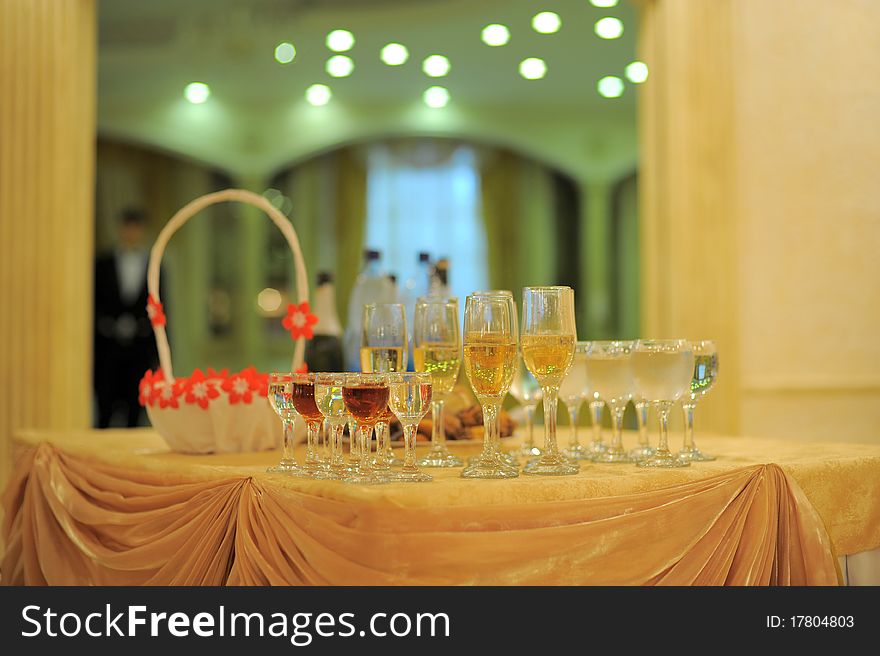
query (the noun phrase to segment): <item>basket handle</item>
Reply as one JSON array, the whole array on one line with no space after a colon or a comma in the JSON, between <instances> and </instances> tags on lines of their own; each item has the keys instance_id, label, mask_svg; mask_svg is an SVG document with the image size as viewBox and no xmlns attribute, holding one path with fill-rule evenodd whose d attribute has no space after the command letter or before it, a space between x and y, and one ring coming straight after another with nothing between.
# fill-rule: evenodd
<instances>
[{"instance_id":1,"label":"basket handle","mask_svg":"<svg viewBox=\"0 0 880 656\"><path fill-rule=\"evenodd\" d=\"M159 288L160 266L167 243L176 231L198 212L207 207L224 201L237 201L252 205L264 211L279 228L287 241L293 255L296 278L296 292L299 303L308 301L308 286L306 270L298 238L291 222L263 196L246 190L238 189L229 189L202 196L192 201L179 210L162 229L151 249L147 279L149 294L160 303ZM159 357L165 380L171 385L175 380L173 372L170 349L164 325L154 324L153 328L156 340ZM291 372L302 366L305 346L305 341L301 338L296 339Z\"/></svg>"}]
</instances>

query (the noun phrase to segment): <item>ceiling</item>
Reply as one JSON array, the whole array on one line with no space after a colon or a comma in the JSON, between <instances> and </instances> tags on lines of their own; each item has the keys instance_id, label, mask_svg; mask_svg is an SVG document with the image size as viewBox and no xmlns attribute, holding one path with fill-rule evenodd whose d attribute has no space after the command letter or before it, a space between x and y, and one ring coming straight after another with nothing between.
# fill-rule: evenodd
<instances>
[{"instance_id":1,"label":"ceiling","mask_svg":"<svg viewBox=\"0 0 880 656\"><path fill-rule=\"evenodd\" d=\"M99 15L99 132L151 143L229 168L234 157L222 162L222 148L241 151L238 161L248 161L250 170L266 169L338 141L329 120L320 126L323 140L305 138L302 131L283 124L299 112L346 113L339 126L346 139L361 132L344 127L362 112L365 124L386 132L398 124L413 132L443 132L441 113L457 116L449 130L470 134L466 124L492 126L494 119L509 116L510 131L540 131L539 123L589 123L588 129L601 136L603 125L634 132L636 86L628 83L623 97L608 100L597 95L596 81L607 74L623 77L625 66L635 58L636 9L625 0L613 9L598 9L585 0L480 0L152 0L148 2L101 0ZM355 61L354 73L348 78L332 78L323 70L330 53L324 42L326 34L337 27L352 31L357 41L349 54ZM209 83L212 93L199 120L185 117L183 89L192 80ZM450 105L411 117L425 89L437 83L450 90ZM563 26L557 34L540 34L531 29L531 16L546 9L560 14ZM406 45L411 56L403 66L389 67L378 59L381 47L392 40ZM304 90L315 82L330 85L334 96L327 107L305 109ZM490 22L508 25L512 39L503 47L489 47L480 40L481 29ZM452 61L449 76L429 79L421 70L421 61L429 54L443 54ZM593 25L602 16L617 16L626 29L620 39L604 40L594 34ZM518 63L527 56L545 59L548 71L542 80L525 80L518 73ZM274 60L274 48L279 41L291 41L298 51L293 62L283 66ZM389 123L387 118L406 111L399 121Z\"/></svg>"}]
</instances>

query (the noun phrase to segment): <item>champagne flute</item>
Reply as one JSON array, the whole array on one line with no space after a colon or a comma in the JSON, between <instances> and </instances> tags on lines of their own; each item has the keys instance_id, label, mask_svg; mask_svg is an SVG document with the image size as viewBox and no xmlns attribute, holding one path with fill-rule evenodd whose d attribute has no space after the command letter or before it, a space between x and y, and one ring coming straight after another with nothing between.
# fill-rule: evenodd
<instances>
[{"instance_id":1,"label":"champagne flute","mask_svg":"<svg viewBox=\"0 0 880 656\"><path fill-rule=\"evenodd\" d=\"M389 397L389 405L403 426L405 448L404 463L400 471L395 473L394 480L410 482L425 482L433 480L433 477L420 471L415 462L415 447L417 426L432 404L433 376L429 373L394 373L388 375Z\"/></svg>"},{"instance_id":2,"label":"champagne flute","mask_svg":"<svg viewBox=\"0 0 880 656\"><path fill-rule=\"evenodd\" d=\"M654 454L655 450L649 443L648 426L648 418L650 403L641 398L635 399L634 397L633 403L636 414L639 438L638 446L630 451L630 458L636 462L649 458Z\"/></svg>"},{"instance_id":3,"label":"champagne flute","mask_svg":"<svg viewBox=\"0 0 880 656\"><path fill-rule=\"evenodd\" d=\"M519 450L519 456L530 457L541 455L541 450L534 442L534 417L537 404L542 401L542 393L541 388L534 376L527 369L521 356L519 354L516 372L509 392L519 403L526 413L527 423L527 432L525 440Z\"/></svg>"},{"instance_id":4,"label":"champagne flute","mask_svg":"<svg viewBox=\"0 0 880 656\"><path fill-rule=\"evenodd\" d=\"M444 406L446 399L453 390L459 374L461 361L461 340L459 324L459 307L457 298L429 297L420 297L416 300L413 334L414 347L413 351L415 371L430 374L433 383L432 408L432 434L430 452L417 463L423 467L458 467L464 464L460 457L450 453L446 444Z\"/></svg>"},{"instance_id":5,"label":"champagne flute","mask_svg":"<svg viewBox=\"0 0 880 656\"><path fill-rule=\"evenodd\" d=\"M342 480L347 483L358 484L375 484L385 482L374 473L371 461L371 435L375 425L383 414L388 405L389 391L384 374L350 374L346 376L342 392L345 407L358 423L358 436L360 457L356 471Z\"/></svg>"},{"instance_id":6,"label":"champagne flute","mask_svg":"<svg viewBox=\"0 0 880 656\"><path fill-rule=\"evenodd\" d=\"M584 400L589 386L586 363L590 342L576 342L574 359L572 365L560 386L559 396L565 404L569 415L570 435L568 448L564 450L565 455L574 460L590 460L592 456L587 449L580 444L577 429L579 410Z\"/></svg>"},{"instance_id":7,"label":"champagne flute","mask_svg":"<svg viewBox=\"0 0 880 656\"><path fill-rule=\"evenodd\" d=\"M701 452L694 443L694 413L697 401L710 391L714 385L717 377L718 367L718 359L717 348L714 341L710 340L691 341L694 352L695 360L694 371L689 392L682 396L682 408L684 413L685 427L685 439L683 448L679 452L680 458L692 461L713 461L716 457Z\"/></svg>"},{"instance_id":8,"label":"champagne flute","mask_svg":"<svg viewBox=\"0 0 880 656\"><path fill-rule=\"evenodd\" d=\"M632 462L622 443L622 426L625 409L632 397L634 382L632 358L633 341L592 341L589 347L587 357L587 374L593 386L594 391L605 403L611 413L613 429L612 445L605 451L594 456L595 462L618 463Z\"/></svg>"},{"instance_id":9,"label":"champagne flute","mask_svg":"<svg viewBox=\"0 0 880 656\"><path fill-rule=\"evenodd\" d=\"M517 356L516 331L512 299L500 295L467 296L464 317L464 361L467 377L482 407L484 422L484 439L482 454L462 471L461 476L467 478L510 478L518 476L518 471L500 460L495 454L493 433L497 426L497 419L503 399L511 384Z\"/></svg>"},{"instance_id":10,"label":"champagne flute","mask_svg":"<svg viewBox=\"0 0 880 656\"><path fill-rule=\"evenodd\" d=\"M571 366L575 350L576 334L573 291L570 287L555 286L551 287L524 287L523 292L522 335L521 342L523 359L542 387L544 410L545 444L542 457L525 465L524 473L540 475L569 475L578 473L578 464L571 461L558 451L556 436L556 416L559 387Z\"/></svg>"},{"instance_id":11,"label":"champagne flute","mask_svg":"<svg viewBox=\"0 0 880 656\"><path fill-rule=\"evenodd\" d=\"M652 403L657 407L660 421L660 436L658 446L653 456L637 463L639 467L667 468L689 466L691 462L680 459L670 452L668 446L668 417L671 406L683 395L689 391L694 370L694 355L693 350L688 341L681 339L669 340L638 340L634 347L632 357L637 395Z\"/></svg>"},{"instance_id":12,"label":"champagne flute","mask_svg":"<svg viewBox=\"0 0 880 656\"><path fill-rule=\"evenodd\" d=\"M315 398L318 408L325 418L326 425L325 429L329 436L330 452L330 468L338 477L352 471L345 459L342 446L342 438L346 423L349 415L344 403L342 392L345 383L346 375L341 373L318 373L315 377Z\"/></svg>"},{"instance_id":13,"label":"champagne flute","mask_svg":"<svg viewBox=\"0 0 880 656\"><path fill-rule=\"evenodd\" d=\"M304 469L306 475L315 478L332 478L336 477L330 469L329 463L323 463L319 455L319 439L324 417L316 403L315 396L315 373L306 373L304 374L294 374L291 382L292 394L292 404L297 411L306 421L308 430L307 451Z\"/></svg>"},{"instance_id":14,"label":"champagne flute","mask_svg":"<svg viewBox=\"0 0 880 656\"><path fill-rule=\"evenodd\" d=\"M403 372L407 369L408 346L407 327L405 305L397 303L364 304L362 342L360 354L362 373L380 373ZM375 427L377 446L374 469L378 473L388 473L395 457L390 445L388 426L393 415L390 409L385 408Z\"/></svg>"},{"instance_id":15,"label":"champagne flute","mask_svg":"<svg viewBox=\"0 0 880 656\"><path fill-rule=\"evenodd\" d=\"M291 384L292 374L288 373L275 372L269 374L268 391L268 399L272 408L282 421L283 429L282 456L279 463L267 469L268 473L302 474L301 469L293 456L293 438L296 413L291 399L292 393Z\"/></svg>"}]
</instances>

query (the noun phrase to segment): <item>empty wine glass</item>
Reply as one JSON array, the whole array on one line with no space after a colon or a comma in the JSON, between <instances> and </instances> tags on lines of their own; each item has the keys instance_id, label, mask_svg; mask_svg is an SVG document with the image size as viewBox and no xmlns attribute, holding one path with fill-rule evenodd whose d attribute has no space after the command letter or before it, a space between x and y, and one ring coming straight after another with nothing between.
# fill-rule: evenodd
<instances>
[{"instance_id":1,"label":"empty wine glass","mask_svg":"<svg viewBox=\"0 0 880 656\"><path fill-rule=\"evenodd\" d=\"M395 473L394 480L410 482L425 482L433 480L433 477L420 471L415 462L415 447L417 426L432 404L433 376L429 373L396 373L388 375L389 397L389 404L403 427L405 448L403 465L400 471Z\"/></svg>"},{"instance_id":2,"label":"empty wine glass","mask_svg":"<svg viewBox=\"0 0 880 656\"><path fill-rule=\"evenodd\" d=\"M349 414L345 406L342 393L346 378L346 374L338 373L318 373L315 377L315 398L318 408L325 418L325 429L327 433L330 447L329 464L331 470L338 476L342 476L352 470L346 462L343 451L342 442L342 437Z\"/></svg>"},{"instance_id":3,"label":"empty wine glass","mask_svg":"<svg viewBox=\"0 0 880 656\"><path fill-rule=\"evenodd\" d=\"M371 460L371 435L375 425L388 406L389 390L384 374L350 374L346 376L343 391L343 400L347 409L358 424L359 459L357 470L342 480L347 483L360 484L375 484L384 482L373 472Z\"/></svg>"},{"instance_id":4,"label":"empty wine glass","mask_svg":"<svg viewBox=\"0 0 880 656\"><path fill-rule=\"evenodd\" d=\"M292 374L275 372L269 374L268 391L268 399L272 408L282 421L283 429L283 437L281 458L279 463L268 468L266 472L275 473L299 474L301 469L294 458L293 449L293 438L296 413L292 401L292 390L291 386Z\"/></svg>"},{"instance_id":5,"label":"empty wine glass","mask_svg":"<svg viewBox=\"0 0 880 656\"><path fill-rule=\"evenodd\" d=\"M303 374L294 374L291 382L293 406L306 422L308 431L306 460L303 469L308 476L315 478L334 478L335 476L330 469L329 462L323 464L319 452L320 448L319 441L324 417L317 405L315 399L315 373L305 373Z\"/></svg>"},{"instance_id":6,"label":"empty wine glass","mask_svg":"<svg viewBox=\"0 0 880 656\"><path fill-rule=\"evenodd\" d=\"M636 415L638 431L638 445L630 451L630 458L636 462L649 458L654 454L655 450L649 443L648 424L648 418L650 403L640 398L633 402Z\"/></svg>"},{"instance_id":7,"label":"empty wine glass","mask_svg":"<svg viewBox=\"0 0 880 656\"><path fill-rule=\"evenodd\" d=\"M590 342L576 342L574 359L571 367L560 385L559 396L566 406L569 416L570 432L569 445L564 451L565 455L575 460L588 460L592 458L592 454L579 442L578 433L578 419L580 406L584 401L588 391L588 381L586 361Z\"/></svg>"},{"instance_id":8,"label":"empty wine glass","mask_svg":"<svg viewBox=\"0 0 880 656\"><path fill-rule=\"evenodd\" d=\"M694 413L697 402L711 390L717 378L718 366L718 359L717 348L714 341L710 340L691 341L694 354L695 362L693 376L691 381L690 392L682 396L682 408L684 413L685 427L685 435L684 446L679 452L680 458L692 461L713 461L716 457L701 452L694 443Z\"/></svg>"},{"instance_id":9,"label":"empty wine glass","mask_svg":"<svg viewBox=\"0 0 880 656\"><path fill-rule=\"evenodd\" d=\"M527 423L527 429L526 436L518 452L520 456L528 457L539 456L541 451L534 441L534 419L536 407L542 400L542 393L541 388L534 376L528 371L520 354L517 359L517 369L510 389L510 393L525 411Z\"/></svg>"},{"instance_id":10,"label":"empty wine glass","mask_svg":"<svg viewBox=\"0 0 880 656\"><path fill-rule=\"evenodd\" d=\"M407 324L405 306L399 303L364 304L361 352L361 370L365 373L386 373L406 371L408 352ZM387 408L376 423L375 430L377 445L374 469L378 472L389 472L391 465L395 458L389 439L389 422L393 415Z\"/></svg>"},{"instance_id":11,"label":"empty wine glass","mask_svg":"<svg viewBox=\"0 0 880 656\"><path fill-rule=\"evenodd\" d=\"M604 452L595 454L594 458L595 462L618 463L632 462L622 443L622 428L624 412L632 396L634 384L632 353L633 341L592 341L589 347L587 357L587 375L594 391L605 403L611 413L613 429L612 443Z\"/></svg>"},{"instance_id":12,"label":"empty wine glass","mask_svg":"<svg viewBox=\"0 0 880 656\"><path fill-rule=\"evenodd\" d=\"M467 296L464 317L464 361L467 377L482 407L484 422L484 440L482 453L475 461L463 470L461 476L467 478L509 478L518 476L518 471L505 464L495 453L493 434L498 424L497 419L503 398L510 388L517 356L516 331L512 299L501 296Z\"/></svg>"},{"instance_id":13,"label":"empty wine glass","mask_svg":"<svg viewBox=\"0 0 880 656\"><path fill-rule=\"evenodd\" d=\"M690 466L690 462L680 459L668 450L668 419L669 411L673 403L690 390L690 385L694 370L694 356L693 349L687 341L682 339L670 340L638 340L634 346L632 358L637 395L654 404L657 408L660 421L660 436L658 446L653 456L637 463L638 467L651 467L664 468Z\"/></svg>"},{"instance_id":14,"label":"empty wine glass","mask_svg":"<svg viewBox=\"0 0 880 656\"><path fill-rule=\"evenodd\" d=\"M543 393L545 436L545 445L541 457L525 466L524 473L542 475L570 475L578 472L579 466L558 452L556 433L556 416L559 386L570 368L573 360L576 337L573 290L569 287L553 286L549 287L527 287L523 289L523 304L521 342L522 354L526 365L540 383Z\"/></svg>"},{"instance_id":15,"label":"empty wine glass","mask_svg":"<svg viewBox=\"0 0 880 656\"><path fill-rule=\"evenodd\" d=\"M431 449L418 463L423 467L458 467L464 464L460 458L449 451L446 442L444 415L444 405L447 397L452 392L459 375L461 360L461 343L458 298L421 297L416 300L413 333L413 347L414 367L416 371L430 373L433 384Z\"/></svg>"}]
</instances>

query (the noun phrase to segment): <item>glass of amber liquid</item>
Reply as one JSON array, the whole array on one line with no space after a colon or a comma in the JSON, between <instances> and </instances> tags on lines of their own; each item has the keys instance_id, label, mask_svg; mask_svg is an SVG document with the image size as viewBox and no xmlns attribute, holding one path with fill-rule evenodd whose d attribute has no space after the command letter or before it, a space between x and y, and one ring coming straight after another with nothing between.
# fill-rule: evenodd
<instances>
[{"instance_id":1,"label":"glass of amber liquid","mask_svg":"<svg viewBox=\"0 0 880 656\"><path fill-rule=\"evenodd\" d=\"M315 395L315 386L316 374L312 373L308 374L294 374L291 383L292 392L291 397L292 404L296 410L305 420L308 428L307 451L303 468L306 475L313 478L338 478L331 470L328 462L322 461L319 455L319 440L324 420L324 416L316 402Z\"/></svg>"},{"instance_id":2,"label":"glass of amber liquid","mask_svg":"<svg viewBox=\"0 0 880 656\"><path fill-rule=\"evenodd\" d=\"M542 388L544 409L545 445L541 457L528 463L523 473L539 475L570 475L578 472L579 466L559 452L557 444L557 405L560 385L571 367L575 351L576 337L573 290L569 287L559 286L525 287L523 291L523 302L521 341L522 356L527 368L535 377Z\"/></svg>"},{"instance_id":3,"label":"glass of amber liquid","mask_svg":"<svg viewBox=\"0 0 880 656\"><path fill-rule=\"evenodd\" d=\"M386 482L373 471L371 459L371 435L376 424L384 415L388 409L389 391L385 375L381 374L350 374L346 378L342 391L343 401L352 418L357 421L357 433L360 457L357 468L352 474L342 480L347 483L358 484L374 484Z\"/></svg>"}]
</instances>

